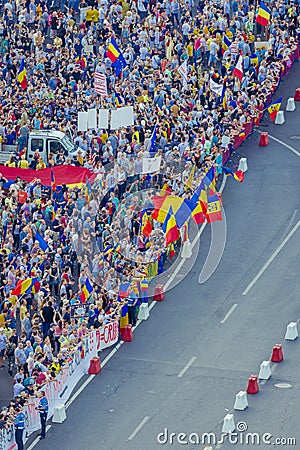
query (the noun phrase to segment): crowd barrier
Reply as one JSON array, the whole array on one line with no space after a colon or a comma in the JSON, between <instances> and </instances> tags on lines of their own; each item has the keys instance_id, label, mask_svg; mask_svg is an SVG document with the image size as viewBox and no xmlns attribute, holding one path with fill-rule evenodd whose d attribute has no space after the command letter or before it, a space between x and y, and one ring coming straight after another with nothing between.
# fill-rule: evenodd
<instances>
[{"instance_id":1,"label":"crowd barrier","mask_svg":"<svg viewBox=\"0 0 300 450\"><path fill-rule=\"evenodd\" d=\"M115 320L100 329L94 330L86 337L83 340L83 346L74 353L67 364L57 376L56 381L50 382L40 390L45 391L49 404L48 420L53 416L55 407L59 404L66 403L75 387L82 377L87 374L91 359L97 355L99 351L111 346L117 342L119 333L119 321ZM31 433L40 429L40 422L39 413L35 409L40 399L34 398L29 401L28 406L25 406L23 411L25 415L25 430L24 435L27 440ZM7 429L3 429L0 433L0 450L12 450L16 448L14 432L14 426Z\"/></svg>"}]
</instances>

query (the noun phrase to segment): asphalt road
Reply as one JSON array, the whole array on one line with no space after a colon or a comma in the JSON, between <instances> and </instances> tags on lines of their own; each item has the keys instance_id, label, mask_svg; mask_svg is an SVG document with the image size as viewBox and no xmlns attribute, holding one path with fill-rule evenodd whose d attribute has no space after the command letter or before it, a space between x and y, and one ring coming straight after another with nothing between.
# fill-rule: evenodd
<instances>
[{"instance_id":1,"label":"asphalt road","mask_svg":"<svg viewBox=\"0 0 300 450\"><path fill-rule=\"evenodd\" d=\"M136 329L132 343L125 343L105 366L102 371L67 410L67 420L61 425L52 425L45 441L37 443L36 450L55 448L69 450L127 449L132 450L168 448L204 448L204 445L158 444L157 435L167 428L169 433L195 433L214 432L219 436L221 432L221 422L226 413L232 410L236 393L246 388L249 375L258 373L260 363L270 358L272 347L278 343L283 343L284 361L277 365L270 380L261 386L258 395L248 396L249 408L243 412L234 411L235 422L246 421L249 432L270 433L275 437L294 437L299 446L285 445L285 448L300 448L300 431L298 415L300 395L300 341L283 342L287 323L300 319L299 303L299 254L300 230L295 228L300 219L299 204L299 156L274 140L266 147L258 147L259 134L255 132L232 158L233 169L238 156L247 156L249 169L242 184L228 178L223 196L228 228L227 240L223 257L214 275L204 285L199 285L198 277L210 244L210 228L206 227L202 236L200 250L193 268L173 290L167 291L164 302L155 306L149 319ZM266 119L267 128L260 128L300 151L300 140L289 138L299 133L300 103L295 113L286 113L286 123L282 126L271 125ZM299 62L281 86L277 96L283 96L283 106L299 85L300 67ZM242 294L287 237L286 243L247 294ZM244 448L243 444L231 445L227 440L222 446L212 445L214 449ZM257 444L244 447L269 449L271 445ZM288 383L286 390L274 385L283 382ZM185 371L188 362L191 366Z\"/></svg>"}]
</instances>

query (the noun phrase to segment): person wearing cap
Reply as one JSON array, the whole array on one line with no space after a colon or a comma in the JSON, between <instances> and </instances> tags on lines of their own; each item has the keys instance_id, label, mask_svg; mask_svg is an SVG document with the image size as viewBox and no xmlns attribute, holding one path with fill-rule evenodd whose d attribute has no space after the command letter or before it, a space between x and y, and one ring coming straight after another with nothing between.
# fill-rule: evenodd
<instances>
[{"instance_id":1,"label":"person wearing cap","mask_svg":"<svg viewBox=\"0 0 300 450\"><path fill-rule=\"evenodd\" d=\"M17 415L16 415L14 420L15 432L15 439L17 446L17 450L22 450L24 449L23 438L23 434L25 427L25 416L23 412L23 409L21 405L20 405L15 408Z\"/></svg>"},{"instance_id":2,"label":"person wearing cap","mask_svg":"<svg viewBox=\"0 0 300 450\"><path fill-rule=\"evenodd\" d=\"M46 425L48 410L48 401L46 397L46 395L44 391L40 391L40 399L37 408L35 408L39 411L40 417L41 427L41 431L40 440L45 439L46 435Z\"/></svg>"}]
</instances>

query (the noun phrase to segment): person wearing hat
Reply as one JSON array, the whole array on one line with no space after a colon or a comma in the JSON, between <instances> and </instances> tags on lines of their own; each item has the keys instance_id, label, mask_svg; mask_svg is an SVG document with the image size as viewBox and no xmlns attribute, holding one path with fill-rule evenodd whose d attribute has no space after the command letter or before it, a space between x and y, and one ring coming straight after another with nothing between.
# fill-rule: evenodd
<instances>
[{"instance_id":1,"label":"person wearing hat","mask_svg":"<svg viewBox=\"0 0 300 450\"><path fill-rule=\"evenodd\" d=\"M46 425L48 410L48 401L46 397L46 395L44 391L40 391L40 395L39 393L40 399L38 405L35 409L39 411L40 416L41 428L41 433L40 440L45 439L46 435Z\"/></svg>"},{"instance_id":2,"label":"person wearing hat","mask_svg":"<svg viewBox=\"0 0 300 450\"><path fill-rule=\"evenodd\" d=\"M17 445L17 449L19 450L23 450L24 449L23 438L23 434L25 427L25 416L23 412L23 409L21 405L20 405L15 408L15 410L17 414L14 420L15 432L15 440Z\"/></svg>"}]
</instances>

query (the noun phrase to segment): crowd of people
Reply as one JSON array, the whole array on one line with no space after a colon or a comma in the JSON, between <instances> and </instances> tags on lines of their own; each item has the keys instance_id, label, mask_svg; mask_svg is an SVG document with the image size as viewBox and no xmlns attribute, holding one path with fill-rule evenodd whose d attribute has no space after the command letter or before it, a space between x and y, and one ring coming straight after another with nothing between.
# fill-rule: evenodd
<instances>
[{"instance_id":1,"label":"crowd of people","mask_svg":"<svg viewBox=\"0 0 300 450\"><path fill-rule=\"evenodd\" d=\"M16 146L5 166L37 169L36 179L29 183L19 178L12 183L0 174L1 221L0 286L0 364L13 375L12 402L0 412L0 429L6 428L12 423L22 423L22 407L54 380L73 354L81 351L82 339L91 330L119 318L125 302L138 309L140 293L138 287L127 300L119 300L118 287L125 281L135 282L149 278L148 265L167 258L161 226L154 222L151 237L146 239L141 230L141 212L154 207L151 198L167 185L173 194L188 198L205 174L232 145L235 137L264 110L268 97L274 92L283 73L288 70L300 36L299 3L289 0L266 2L272 11L269 26L263 27L255 23L256 11L254 1L222 0L210 1L178 0L98 0L35 0L16 2L9 0L0 4L0 145ZM92 108L112 109L121 104L134 107L134 126L115 130L97 129L77 132L77 113ZM44 160L38 152L30 160L27 153L28 135L32 130L55 129L70 134L79 151L73 157L61 150ZM59 186L54 190L40 184L38 169L67 164L89 168L97 175L87 196L85 186ZM127 63L118 77L106 52L112 38L116 41ZM142 158L154 151L162 157L160 172L150 175L141 175ZM72 307L82 303L81 292L87 278L93 286L84 318L74 316ZM12 294L18 282L29 277L38 281L38 289L18 295ZM106 75L108 96L97 95L94 85L94 72ZM240 54L244 55L242 81L232 74ZM26 68L27 88L23 88L16 77L23 61ZM183 80L179 67L187 61L187 83ZM224 88L221 96L211 88L211 80ZM129 321L134 325L136 321L136 308ZM37 236L41 236L47 247L44 251ZM193 181L185 188L194 167Z\"/></svg>"}]
</instances>

